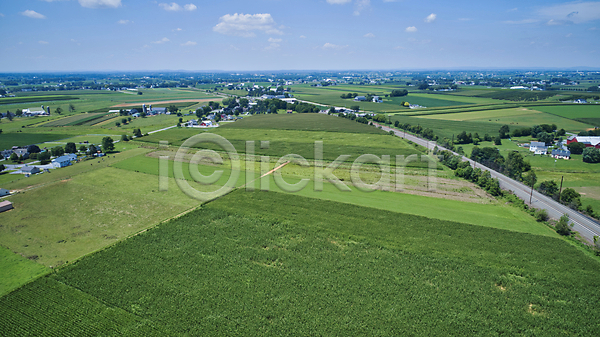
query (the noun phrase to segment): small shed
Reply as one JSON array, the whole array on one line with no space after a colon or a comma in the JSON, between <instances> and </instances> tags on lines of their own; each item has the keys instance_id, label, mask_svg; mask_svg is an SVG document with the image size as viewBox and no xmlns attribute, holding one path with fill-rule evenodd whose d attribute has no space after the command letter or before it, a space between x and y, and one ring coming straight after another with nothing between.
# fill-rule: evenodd
<instances>
[{"instance_id":1,"label":"small shed","mask_svg":"<svg viewBox=\"0 0 600 337\"><path fill-rule=\"evenodd\" d=\"M10 210L14 208L11 202L9 201L1 201L0 204L0 213L6 211Z\"/></svg>"},{"instance_id":2,"label":"small shed","mask_svg":"<svg viewBox=\"0 0 600 337\"><path fill-rule=\"evenodd\" d=\"M0 188L0 197L4 197L5 196L10 195L10 191L6 189Z\"/></svg>"}]
</instances>

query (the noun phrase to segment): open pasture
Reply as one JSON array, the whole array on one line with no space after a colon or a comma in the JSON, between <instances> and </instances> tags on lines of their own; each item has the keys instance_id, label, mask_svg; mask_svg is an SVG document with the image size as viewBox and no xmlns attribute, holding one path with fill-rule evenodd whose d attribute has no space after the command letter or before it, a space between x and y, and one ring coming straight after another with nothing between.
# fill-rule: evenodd
<instances>
[{"instance_id":1,"label":"open pasture","mask_svg":"<svg viewBox=\"0 0 600 337\"><path fill-rule=\"evenodd\" d=\"M444 196L445 191L441 185L439 190L425 194L429 196L383 191L363 192L349 183L350 192L342 192L332 184L326 182L322 192L314 189L314 171L310 168L300 169L299 167L287 166L281 170L288 184L294 184L303 179L310 180L305 188L295 194L312 198L348 203L360 206L365 206L383 210L426 216L442 220L461 221L472 224L535 234L555 236L554 232L545 226L535 222L532 217L513 207L495 202L489 199L472 200L468 202L458 201L469 199L469 194L465 193L463 197L450 197ZM158 175L158 158L142 156L136 156L113 165L116 168L154 175ZM221 187L230 175L229 162L223 167L198 165L199 171L204 175L208 176L216 170L223 170L225 174L214 184ZM424 183L426 170L412 171L416 169L410 168L406 173L404 188L411 190L412 180L417 179ZM348 167L334 170L336 177L349 181ZM269 190L284 192L274 181L273 176L269 176ZM189 165L184 161L183 166L184 179L194 181L189 172ZM194 188L204 191L214 191L215 187L196 184ZM242 172L236 185L238 188L250 182L245 182L245 173ZM260 176L258 164L261 160L257 157L254 169L256 178ZM169 161L168 177L173 177L173 162ZM256 179L251 185L256 189L260 189L260 180ZM436 172L436 176L445 177L445 172ZM275 162L270 162L270 169L275 167ZM432 187L437 178L431 177ZM242 171L246 163L242 161ZM374 174L379 180L379 172ZM469 188L465 184L462 188Z\"/></svg>"},{"instance_id":2,"label":"open pasture","mask_svg":"<svg viewBox=\"0 0 600 337\"><path fill-rule=\"evenodd\" d=\"M12 211L0 214L1 221L4 225L0 229L0 244L45 266L57 266L104 247L148 227L197 205L197 201L189 198L178 189L172 188L166 193L158 192L157 179L153 176L111 168L103 168L44 185L33 190L11 196L9 199L15 207ZM87 161L76 165L91 166ZM175 186L174 179L170 183Z\"/></svg>"},{"instance_id":3,"label":"open pasture","mask_svg":"<svg viewBox=\"0 0 600 337\"><path fill-rule=\"evenodd\" d=\"M537 334L555 335L566 332L577 335L593 335L600 317L596 309L599 263L561 239L507 231L378 210L359 206L267 192L249 193L238 191L181 217L92 255L47 277L42 278L0 299L0 326L7 336L20 335L23 330L31 333L52 331L61 323L61 334L96 335L94 328L100 327L110 332L148 335L209 334L278 335L284 330L296 334L349 335L379 334L423 335L503 334L514 335L527 331Z\"/></svg>"}]
</instances>

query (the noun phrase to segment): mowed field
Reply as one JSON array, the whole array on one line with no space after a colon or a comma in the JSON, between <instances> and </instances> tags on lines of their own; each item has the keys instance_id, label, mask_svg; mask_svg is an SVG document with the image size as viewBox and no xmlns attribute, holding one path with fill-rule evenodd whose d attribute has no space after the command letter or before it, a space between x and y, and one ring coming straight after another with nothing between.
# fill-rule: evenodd
<instances>
[{"instance_id":1,"label":"mowed field","mask_svg":"<svg viewBox=\"0 0 600 337\"><path fill-rule=\"evenodd\" d=\"M461 121L488 122L496 124L500 124L498 130L501 125L507 124L513 128L526 127L543 124L556 124L559 129L563 128L568 131L573 132L583 131L589 129L591 125L563 117L537 110L535 106L532 108L520 108L480 111L461 112L457 113L441 114L419 116L418 118L455 121ZM544 107L547 109L553 107ZM562 109L567 111L567 108Z\"/></svg>"},{"instance_id":2,"label":"mowed field","mask_svg":"<svg viewBox=\"0 0 600 337\"><path fill-rule=\"evenodd\" d=\"M344 107L349 107L353 105L359 105L362 110L367 110L377 112L388 112L411 111L407 108L400 106L401 102L407 101L411 104L417 104L422 106L431 107L456 106L475 104L499 103L491 99L474 97L458 97L440 94L432 94L420 92L412 92L413 89L407 88L412 91L406 96L402 97L386 98L385 95L390 94L393 89L404 89L407 87L387 86L372 86L342 85L322 87L313 87L306 85L293 86L293 93L296 98L326 105L330 105ZM379 96L383 99L383 103L363 102L356 102L352 99L342 99L340 95L348 93L356 93L360 95L374 94Z\"/></svg>"},{"instance_id":3,"label":"mowed field","mask_svg":"<svg viewBox=\"0 0 600 337\"><path fill-rule=\"evenodd\" d=\"M273 192L247 192L237 191L183 216L88 257L49 276L41 278L0 299L0 328L7 337L28 334L55 334L96 335L100 333L139 335L280 335L282 331L297 335L469 335L567 334L594 336L600 316L597 310L600 263L561 239L482 227Z\"/></svg>"}]
</instances>

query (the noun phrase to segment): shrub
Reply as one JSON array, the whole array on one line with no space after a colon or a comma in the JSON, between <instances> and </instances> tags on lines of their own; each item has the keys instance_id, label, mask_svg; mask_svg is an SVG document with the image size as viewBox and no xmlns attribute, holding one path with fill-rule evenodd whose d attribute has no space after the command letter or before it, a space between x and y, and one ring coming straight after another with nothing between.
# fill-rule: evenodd
<instances>
[{"instance_id":1,"label":"shrub","mask_svg":"<svg viewBox=\"0 0 600 337\"><path fill-rule=\"evenodd\" d=\"M565 235L566 236L571 235L571 230L572 224L569 224L569 218L567 214L564 214L556 225L555 228L557 233L561 235Z\"/></svg>"},{"instance_id":2,"label":"shrub","mask_svg":"<svg viewBox=\"0 0 600 337\"><path fill-rule=\"evenodd\" d=\"M549 217L548 216L547 211L543 209L541 209L537 211L535 217L536 217L536 221L541 222L547 221Z\"/></svg>"}]
</instances>

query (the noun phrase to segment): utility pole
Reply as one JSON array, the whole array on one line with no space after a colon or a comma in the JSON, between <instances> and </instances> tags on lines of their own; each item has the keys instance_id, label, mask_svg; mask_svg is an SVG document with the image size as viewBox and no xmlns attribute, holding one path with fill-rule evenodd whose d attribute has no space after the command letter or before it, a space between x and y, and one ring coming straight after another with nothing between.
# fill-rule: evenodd
<instances>
[{"instance_id":1,"label":"utility pole","mask_svg":"<svg viewBox=\"0 0 600 337\"><path fill-rule=\"evenodd\" d=\"M561 176L561 183L559 193L559 202L561 202L561 199L562 189L564 176Z\"/></svg>"},{"instance_id":2,"label":"utility pole","mask_svg":"<svg viewBox=\"0 0 600 337\"><path fill-rule=\"evenodd\" d=\"M531 206L532 200L532 196L533 188L534 184L532 180L532 182L530 195L530 199L529 203Z\"/></svg>"}]
</instances>

